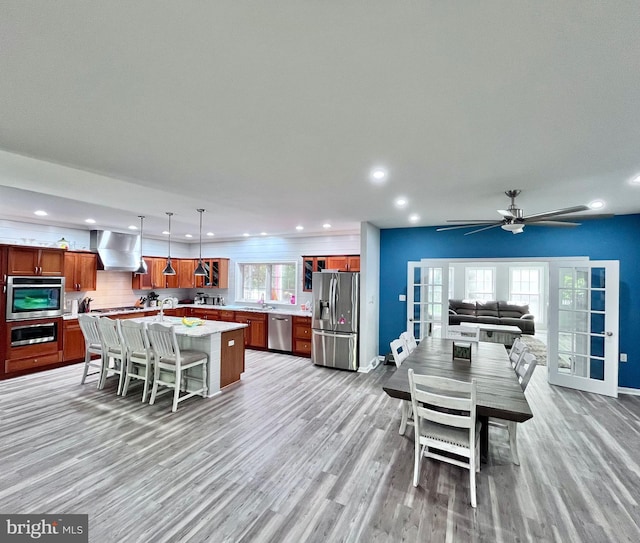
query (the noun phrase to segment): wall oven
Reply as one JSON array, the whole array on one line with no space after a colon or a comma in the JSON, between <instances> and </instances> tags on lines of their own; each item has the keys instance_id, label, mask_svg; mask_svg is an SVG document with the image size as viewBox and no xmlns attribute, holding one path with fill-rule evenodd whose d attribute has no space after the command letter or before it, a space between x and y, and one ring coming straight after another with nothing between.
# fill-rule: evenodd
<instances>
[{"instance_id":1,"label":"wall oven","mask_svg":"<svg viewBox=\"0 0 640 543\"><path fill-rule=\"evenodd\" d=\"M13 325L11 328L11 337L10 348L43 343L58 342L58 322L51 322L23 325Z\"/></svg>"},{"instance_id":2,"label":"wall oven","mask_svg":"<svg viewBox=\"0 0 640 543\"><path fill-rule=\"evenodd\" d=\"M64 277L42 277L20 276L8 276L6 287L6 321L59 317L63 315L63 306L65 281Z\"/></svg>"}]
</instances>

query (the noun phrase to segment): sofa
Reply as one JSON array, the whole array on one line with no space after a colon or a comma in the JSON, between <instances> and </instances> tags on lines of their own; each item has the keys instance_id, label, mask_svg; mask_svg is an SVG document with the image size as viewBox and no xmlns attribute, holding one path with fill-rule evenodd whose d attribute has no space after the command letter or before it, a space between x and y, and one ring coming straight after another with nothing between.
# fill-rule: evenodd
<instances>
[{"instance_id":1,"label":"sofa","mask_svg":"<svg viewBox=\"0 0 640 543\"><path fill-rule=\"evenodd\" d=\"M465 322L474 323L518 326L523 334L534 335L535 331L534 316L529 313L529 305L522 303L503 301L465 300L449 299L449 325L457 325Z\"/></svg>"}]
</instances>

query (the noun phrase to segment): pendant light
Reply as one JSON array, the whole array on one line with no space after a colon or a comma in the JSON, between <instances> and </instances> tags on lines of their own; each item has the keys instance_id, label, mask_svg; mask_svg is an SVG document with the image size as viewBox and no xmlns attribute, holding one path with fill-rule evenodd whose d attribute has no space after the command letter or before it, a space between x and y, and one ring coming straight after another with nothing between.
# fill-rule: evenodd
<instances>
[{"instance_id":1,"label":"pendant light","mask_svg":"<svg viewBox=\"0 0 640 543\"><path fill-rule=\"evenodd\" d=\"M163 275L176 275L176 272L171 263L171 217L174 214L171 212L165 212L169 217L169 228L168 233L169 237L168 244L168 255L167 259L166 266L162 272Z\"/></svg>"},{"instance_id":2,"label":"pendant light","mask_svg":"<svg viewBox=\"0 0 640 543\"><path fill-rule=\"evenodd\" d=\"M145 216L138 216L140 219L140 258L139 267L135 270L134 274L147 274L148 271L146 262L144 261L142 248L143 234L143 223Z\"/></svg>"},{"instance_id":3,"label":"pendant light","mask_svg":"<svg viewBox=\"0 0 640 543\"><path fill-rule=\"evenodd\" d=\"M198 264L194 272L194 276L207 276L208 274L204 267L202 260L202 220L204 209L196 209L200 215L200 221L199 244L199 257Z\"/></svg>"}]
</instances>

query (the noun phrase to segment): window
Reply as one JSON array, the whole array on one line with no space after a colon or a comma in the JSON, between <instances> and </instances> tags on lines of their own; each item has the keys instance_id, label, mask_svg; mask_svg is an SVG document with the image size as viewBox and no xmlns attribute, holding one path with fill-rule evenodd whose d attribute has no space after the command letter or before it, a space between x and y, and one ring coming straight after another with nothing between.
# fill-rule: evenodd
<instances>
[{"instance_id":1,"label":"window","mask_svg":"<svg viewBox=\"0 0 640 543\"><path fill-rule=\"evenodd\" d=\"M541 308L541 302L543 291L543 267L510 267L509 300L526 303L529 305L529 312L534 315L536 322L544 322L543 315Z\"/></svg>"},{"instance_id":2,"label":"window","mask_svg":"<svg viewBox=\"0 0 640 543\"><path fill-rule=\"evenodd\" d=\"M465 267L465 298L477 300L495 300L495 268L479 268Z\"/></svg>"},{"instance_id":3,"label":"window","mask_svg":"<svg viewBox=\"0 0 640 543\"><path fill-rule=\"evenodd\" d=\"M297 273L296 262L284 262L282 263L251 263L239 264L238 293L238 298L243 301L250 302L258 302L262 300L266 302L287 303L291 302L291 297L296 295Z\"/></svg>"}]
</instances>

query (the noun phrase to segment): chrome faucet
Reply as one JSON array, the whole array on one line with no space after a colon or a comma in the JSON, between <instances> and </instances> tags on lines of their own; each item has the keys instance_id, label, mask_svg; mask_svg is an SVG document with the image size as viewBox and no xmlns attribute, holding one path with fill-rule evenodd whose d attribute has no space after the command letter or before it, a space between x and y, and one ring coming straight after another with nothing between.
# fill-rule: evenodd
<instances>
[{"instance_id":1,"label":"chrome faucet","mask_svg":"<svg viewBox=\"0 0 640 543\"><path fill-rule=\"evenodd\" d=\"M164 309L165 303L169 302L169 303L172 307L173 302L172 298L163 298L160 303L160 307L159 320L163 322L164 314Z\"/></svg>"}]
</instances>

